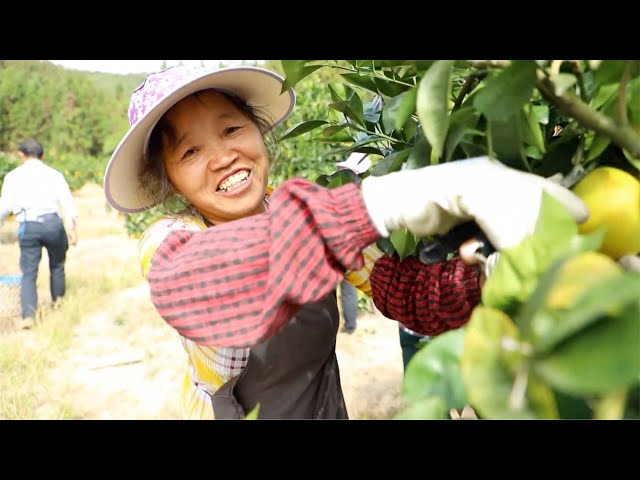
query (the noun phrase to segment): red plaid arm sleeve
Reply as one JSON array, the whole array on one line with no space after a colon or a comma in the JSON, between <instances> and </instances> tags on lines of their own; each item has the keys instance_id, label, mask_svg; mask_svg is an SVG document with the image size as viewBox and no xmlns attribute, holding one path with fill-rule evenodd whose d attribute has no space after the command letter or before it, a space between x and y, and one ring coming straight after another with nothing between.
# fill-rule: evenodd
<instances>
[{"instance_id":1,"label":"red plaid arm sleeve","mask_svg":"<svg viewBox=\"0 0 640 480\"><path fill-rule=\"evenodd\" d=\"M373 299L377 308L385 317L396 320L414 332L431 336L462 326L469 320L472 310L480 301L481 293L479 285L480 270L475 266L467 266L458 256L448 261L429 265L421 262L415 257L409 257L400 262L398 257L385 255L376 261L370 277Z\"/></svg>"},{"instance_id":2,"label":"red plaid arm sleeve","mask_svg":"<svg viewBox=\"0 0 640 480\"><path fill-rule=\"evenodd\" d=\"M223 347L247 347L273 335L306 303L320 300L331 291L344 276L345 271L361 269L364 263L361 251L380 237L371 222L358 187L352 184L329 190L302 179L292 179L283 183L270 197L270 212L219 225L204 231L175 231L170 233L154 253L148 275L152 301L160 315L183 336L199 344Z\"/></svg>"}]
</instances>

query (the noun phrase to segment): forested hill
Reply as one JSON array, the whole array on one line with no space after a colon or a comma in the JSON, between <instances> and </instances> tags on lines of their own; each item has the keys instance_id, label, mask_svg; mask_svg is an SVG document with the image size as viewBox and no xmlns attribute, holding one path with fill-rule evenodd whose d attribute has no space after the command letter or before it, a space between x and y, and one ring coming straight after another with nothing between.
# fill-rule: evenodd
<instances>
[{"instance_id":1,"label":"forested hill","mask_svg":"<svg viewBox=\"0 0 640 480\"><path fill-rule=\"evenodd\" d=\"M109 156L128 127L126 112L131 92L145 78L144 74L123 75L69 70L46 61L28 60L0 60L0 152L14 154L18 145L25 137L34 136L40 140L49 156L70 154L78 156L100 158Z\"/></svg>"}]
</instances>

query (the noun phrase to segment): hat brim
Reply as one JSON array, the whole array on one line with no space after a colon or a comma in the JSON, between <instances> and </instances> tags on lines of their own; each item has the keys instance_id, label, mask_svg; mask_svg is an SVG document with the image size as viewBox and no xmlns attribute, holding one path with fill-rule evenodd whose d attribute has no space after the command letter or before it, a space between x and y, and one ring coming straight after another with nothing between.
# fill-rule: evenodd
<instances>
[{"instance_id":1,"label":"hat brim","mask_svg":"<svg viewBox=\"0 0 640 480\"><path fill-rule=\"evenodd\" d=\"M134 213L143 211L155 206L154 200L146 195L139 185L139 176L143 169L145 149L152 130L163 115L180 100L193 93L205 89L218 89L236 94L251 106L259 107L268 115L273 128L282 123L290 114L294 108L296 97L292 88L280 94L284 79L273 72L255 67L229 67L205 73L165 97L146 112L144 116L129 129L114 151L105 171L103 187L107 201L114 209L127 213Z\"/></svg>"}]
</instances>

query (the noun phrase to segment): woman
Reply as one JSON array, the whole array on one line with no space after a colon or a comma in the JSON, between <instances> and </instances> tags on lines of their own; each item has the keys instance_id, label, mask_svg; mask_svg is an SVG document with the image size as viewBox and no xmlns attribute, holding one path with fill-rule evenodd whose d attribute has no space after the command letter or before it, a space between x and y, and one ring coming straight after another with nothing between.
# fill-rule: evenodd
<instances>
[{"instance_id":1,"label":"woman","mask_svg":"<svg viewBox=\"0 0 640 480\"><path fill-rule=\"evenodd\" d=\"M270 161L268 134L290 114L296 99L291 88L281 95L283 79L272 72L252 67L235 67L212 71L176 66L149 76L132 95L129 113L131 127L115 151L105 172L105 193L111 206L125 212L141 211L178 195L187 205L181 214L164 217L149 227L140 241L140 258L157 312L178 331L189 356L189 374L185 384L189 418L241 418L259 405L259 418L347 418L335 353L339 317L334 289L348 271L347 279L367 292L369 270L383 266L372 287L375 304L385 312L385 303L404 298L403 320L412 330L431 335L463 324L479 299L479 270L457 260L429 266L384 256L370 245L397 228L408 228L420 237L444 232L464 220L475 219L498 249L515 244L534 228L543 189L565 203L577 219L586 215L586 209L574 195L554 183L515 171L484 158L365 179L360 187L351 185L329 190L302 179L290 179L271 192L267 184ZM505 199L514 197L526 205L503 220ZM479 192L475 183L485 178L494 200Z\"/></svg>"}]
</instances>

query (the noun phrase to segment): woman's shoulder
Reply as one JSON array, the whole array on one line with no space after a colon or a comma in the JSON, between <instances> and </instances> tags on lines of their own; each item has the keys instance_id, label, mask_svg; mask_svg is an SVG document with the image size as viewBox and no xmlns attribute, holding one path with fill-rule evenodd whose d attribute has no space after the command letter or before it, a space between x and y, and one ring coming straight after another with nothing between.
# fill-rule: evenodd
<instances>
[{"instance_id":1,"label":"woman's shoulder","mask_svg":"<svg viewBox=\"0 0 640 480\"><path fill-rule=\"evenodd\" d=\"M143 236L148 232L165 231L169 232L176 230L205 230L207 227L201 215L191 208L188 208L178 213L167 213L162 215L150 223L143 234Z\"/></svg>"},{"instance_id":2,"label":"woman's shoulder","mask_svg":"<svg viewBox=\"0 0 640 480\"><path fill-rule=\"evenodd\" d=\"M145 277L151 263L151 259L159 246L172 231L186 230L195 231L206 230L207 227L201 216L191 209L187 209L179 213L162 215L149 224L140 237L137 251L141 269Z\"/></svg>"}]
</instances>

